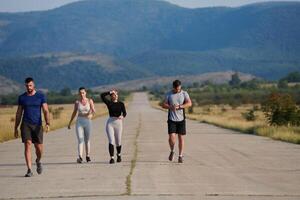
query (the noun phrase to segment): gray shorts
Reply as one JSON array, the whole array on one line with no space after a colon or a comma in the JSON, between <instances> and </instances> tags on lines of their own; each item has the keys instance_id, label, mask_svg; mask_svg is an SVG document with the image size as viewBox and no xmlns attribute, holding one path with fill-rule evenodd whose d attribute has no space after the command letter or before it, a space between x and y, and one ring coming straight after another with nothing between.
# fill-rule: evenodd
<instances>
[{"instance_id":1,"label":"gray shorts","mask_svg":"<svg viewBox=\"0 0 300 200\"><path fill-rule=\"evenodd\" d=\"M27 139L28 140L32 141L32 143L43 144L43 126L41 125L34 125L24 122L22 122L21 127L21 132L22 142L25 143Z\"/></svg>"}]
</instances>

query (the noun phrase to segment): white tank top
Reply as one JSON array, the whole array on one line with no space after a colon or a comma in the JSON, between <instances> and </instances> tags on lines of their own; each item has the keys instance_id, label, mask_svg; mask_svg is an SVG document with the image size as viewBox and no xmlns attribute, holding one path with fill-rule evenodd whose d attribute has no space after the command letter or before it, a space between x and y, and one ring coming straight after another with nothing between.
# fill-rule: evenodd
<instances>
[{"instance_id":1,"label":"white tank top","mask_svg":"<svg viewBox=\"0 0 300 200\"><path fill-rule=\"evenodd\" d=\"M90 111L90 106L89 99L87 99L87 102L84 106L80 101L76 101L78 102L78 112L79 114L83 114L84 115L89 113Z\"/></svg>"}]
</instances>

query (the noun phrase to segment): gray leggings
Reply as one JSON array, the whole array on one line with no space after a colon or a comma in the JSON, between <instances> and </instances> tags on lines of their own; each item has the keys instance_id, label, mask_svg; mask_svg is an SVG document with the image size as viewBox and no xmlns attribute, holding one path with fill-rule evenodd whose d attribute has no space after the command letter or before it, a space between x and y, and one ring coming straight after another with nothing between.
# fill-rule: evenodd
<instances>
[{"instance_id":1,"label":"gray leggings","mask_svg":"<svg viewBox=\"0 0 300 200\"><path fill-rule=\"evenodd\" d=\"M119 119L114 117L110 117L107 121L106 126L106 131L108 139L110 144L118 146L121 146L122 133L123 129L123 125L122 120Z\"/></svg>"},{"instance_id":2,"label":"gray leggings","mask_svg":"<svg viewBox=\"0 0 300 200\"><path fill-rule=\"evenodd\" d=\"M78 142L78 154L81 158L83 154L83 148L85 142L86 151L86 155L89 156L90 152L90 143L91 125L91 120L87 118L83 117L78 117L76 123L76 131Z\"/></svg>"}]
</instances>

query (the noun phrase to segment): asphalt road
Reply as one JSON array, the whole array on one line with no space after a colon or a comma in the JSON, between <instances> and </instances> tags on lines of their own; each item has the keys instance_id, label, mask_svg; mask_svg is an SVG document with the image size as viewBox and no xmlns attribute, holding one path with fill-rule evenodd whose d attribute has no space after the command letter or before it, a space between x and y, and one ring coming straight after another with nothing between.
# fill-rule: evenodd
<instances>
[{"instance_id":1,"label":"asphalt road","mask_svg":"<svg viewBox=\"0 0 300 200\"><path fill-rule=\"evenodd\" d=\"M185 159L183 164L178 164L176 158L172 163L167 160L169 152L167 137L167 113L151 108L145 93L135 93L133 99L128 108L128 116L124 122L123 145L123 163L108 164L109 158L107 150L108 144L105 132L105 124L107 116L99 118L93 121L91 163L76 164L77 152L75 130L60 129L45 135L45 151L43 159L44 171L42 175L38 175L33 165L34 174L33 178L23 178L26 168L23 153L23 146L20 139L10 141L0 144L0 199L139 199L198 199L221 200L246 200L250 199L261 200L269 199L274 200L300 200L300 145L296 145L273 140L263 137L244 134L189 120L187 122L188 133L186 139Z\"/></svg>"}]
</instances>

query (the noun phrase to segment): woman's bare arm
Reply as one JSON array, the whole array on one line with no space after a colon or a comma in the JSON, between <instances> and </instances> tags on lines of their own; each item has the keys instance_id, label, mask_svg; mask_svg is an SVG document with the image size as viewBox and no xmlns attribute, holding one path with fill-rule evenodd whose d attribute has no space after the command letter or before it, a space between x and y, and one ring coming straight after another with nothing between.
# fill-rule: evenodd
<instances>
[{"instance_id":1,"label":"woman's bare arm","mask_svg":"<svg viewBox=\"0 0 300 200\"><path fill-rule=\"evenodd\" d=\"M78 102L75 102L73 111L70 121L68 125L68 129L71 129L71 126L72 122L77 114L78 104Z\"/></svg>"}]
</instances>

